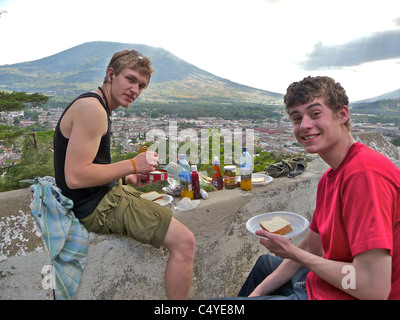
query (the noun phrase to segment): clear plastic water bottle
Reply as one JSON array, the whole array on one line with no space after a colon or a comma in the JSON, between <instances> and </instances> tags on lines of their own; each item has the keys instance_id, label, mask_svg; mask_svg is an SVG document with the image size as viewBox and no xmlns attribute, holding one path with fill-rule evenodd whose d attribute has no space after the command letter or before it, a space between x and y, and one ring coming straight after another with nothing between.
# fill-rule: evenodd
<instances>
[{"instance_id":1,"label":"clear plastic water bottle","mask_svg":"<svg viewBox=\"0 0 400 320\"><path fill-rule=\"evenodd\" d=\"M248 151L248 147L243 147L243 151L242 155L240 159L240 171L241 179L240 186L242 190L251 190L252 188L252 179L253 163L253 159L249 153Z\"/></svg>"},{"instance_id":2,"label":"clear plastic water bottle","mask_svg":"<svg viewBox=\"0 0 400 320\"><path fill-rule=\"evenodd\" d=\"M193 193L191 181L191 173L189 164L186 159L186 155L184 154L180 154L179 157L178 171L180 184L181 192L181 198L187 197L193 200Z\"/></svg>"}]
</instances>

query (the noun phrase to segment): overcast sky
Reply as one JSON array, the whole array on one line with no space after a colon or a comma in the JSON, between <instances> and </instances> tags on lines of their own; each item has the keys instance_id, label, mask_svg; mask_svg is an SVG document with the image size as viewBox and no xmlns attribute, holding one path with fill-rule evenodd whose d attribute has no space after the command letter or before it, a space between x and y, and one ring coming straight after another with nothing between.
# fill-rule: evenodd
<instances>
[{"instance_id":1,"label":"overcast sky","mask_svg":"<svg viewBox=\"0 0 400 320\"><path fill-rule=\"evenodd\" d=\"M329 75L340 81L347 91L351 101L377 96L400 88L400 0L189 0L67 0L0 0L0 10L6 10L0 17L0 65L40 59L85 42L102 40L162 47L182 59L218 76L246 85L284 94L289 84L309 75Z\"/></svg>"}]
</instances>

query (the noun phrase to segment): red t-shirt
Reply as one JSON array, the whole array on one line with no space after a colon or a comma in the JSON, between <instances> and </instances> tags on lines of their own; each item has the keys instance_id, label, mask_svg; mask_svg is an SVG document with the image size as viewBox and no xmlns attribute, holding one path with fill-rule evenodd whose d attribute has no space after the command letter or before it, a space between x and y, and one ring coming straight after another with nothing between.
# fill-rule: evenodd
<instances>
[{"instance_id":1,"label":"red t-shirt","mask_svg":"<svg viewBox=\"0 0 400 320\"><path fill-rule=\"evenodd\" d=\"M318 186L316 208L309 228L320 235L324 253L323 258L350 263L357 254L373 249L388 249L392 258L392 286L389 299L400 299L400 170L386 157L360 143L353 144L345 158L336 170L329 169L322 177ZM353 297L329 284L310 271L306 280L309 299L354 299Z\"/></svg>"}]
</instances>

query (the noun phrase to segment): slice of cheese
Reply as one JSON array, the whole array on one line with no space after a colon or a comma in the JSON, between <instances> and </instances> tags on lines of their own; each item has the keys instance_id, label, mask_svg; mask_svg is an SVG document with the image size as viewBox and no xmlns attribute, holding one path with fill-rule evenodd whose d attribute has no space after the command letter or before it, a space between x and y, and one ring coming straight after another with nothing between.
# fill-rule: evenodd
<instances>
[{"instance_id":1,"label":"slice of cheese","mask_svg":"<svg viewBox=\"0 0 400 320\"><path fill-rule=\"evenodd\" d=\"M273 218L269 220L265 220L260 222L260 226L262 229L272 233L283 235L293 230L293 229L289 221L279 216L274 216Z\"/></svg>"},{"instance_id":2,"label":"slice of cheese","mask_svg":"<svg viewBox=\"0 0 400 320\"><path fill-rule=\"evenodd\" d=\"M155 201L159 199L163 198L163 194L161 194L155 191L150 192L141 194L141 197L150 201Z\"/></svg>"}]
</instances>

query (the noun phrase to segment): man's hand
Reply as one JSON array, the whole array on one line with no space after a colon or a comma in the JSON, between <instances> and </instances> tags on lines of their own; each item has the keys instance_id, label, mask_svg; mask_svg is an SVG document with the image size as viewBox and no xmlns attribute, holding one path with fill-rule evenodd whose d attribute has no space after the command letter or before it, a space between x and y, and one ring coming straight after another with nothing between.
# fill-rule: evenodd
<instances>
[{"instance_id":1,"label":"man's hand","mask_svg":"<svg viewBox=\"0 0 400 320\"><path fill-rule=\"evenodd\" d=\"M255 234L261 236L260 243L268 249L272 253L284 259L288 258L293 260L293 252L297 247L292 243L290 239L284 236L268 232L264 230L258 230Z\"/></svg>"},{"instance_id":2,"label":"man's hand","mask_svg":"<svg viewBox=\"0 0 400 320\"><path fill-rule=\"evenodd\" d=\"M147 185L155 183L153 182L155 181L143 180L141 179L141 175L139 174L132 174L125 177L125 183L128 184L132 185L136 187L143 187Z\"/></svg>"},{"instance_id":3,"label":"man's hand","mask_svg":"<svg viewBox=\"0 0 400 320\"><path fill-rule=\"evenodd\" d=\"M136 164L137 170L138 171L134 173L139 173L144 174L155 170L158 164L158 155L156 152L152 151L147 151L137 155L134 159Z\"/></svg>"}]
</instances>

